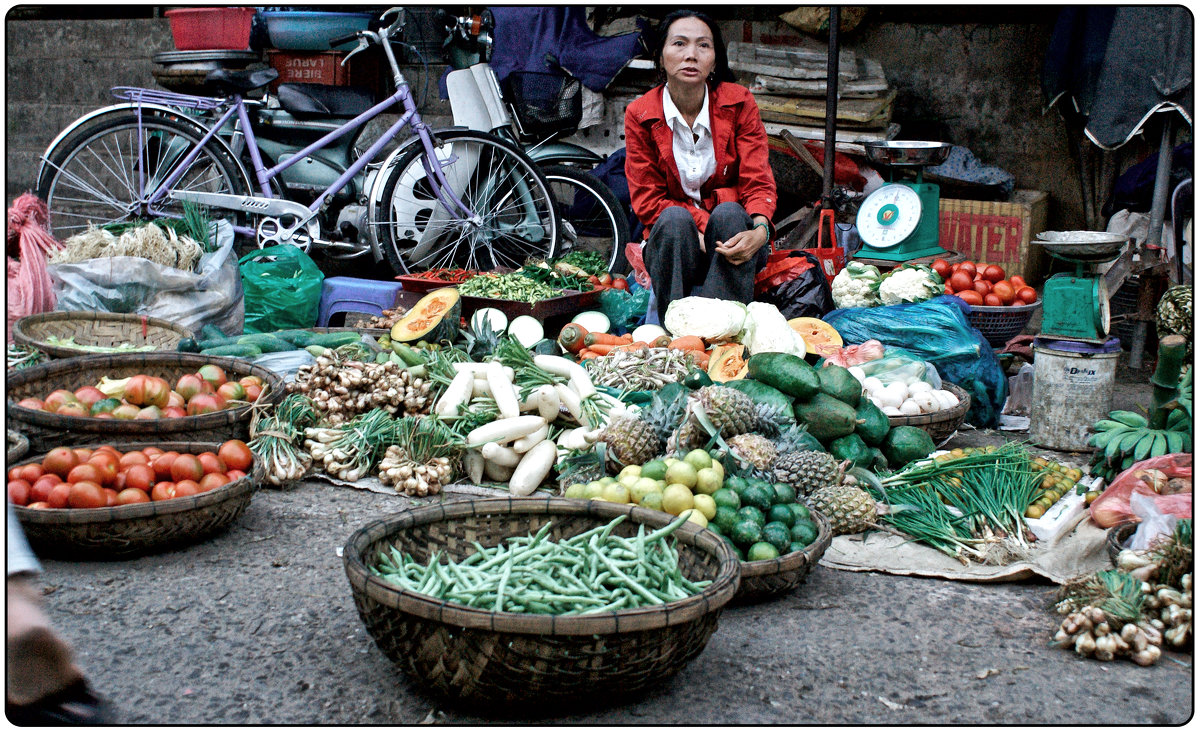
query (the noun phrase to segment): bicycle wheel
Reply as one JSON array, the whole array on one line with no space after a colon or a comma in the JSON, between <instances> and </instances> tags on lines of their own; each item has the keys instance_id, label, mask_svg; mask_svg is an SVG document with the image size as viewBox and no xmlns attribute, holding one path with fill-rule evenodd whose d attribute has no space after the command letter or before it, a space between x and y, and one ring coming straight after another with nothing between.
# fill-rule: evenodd
<instances>
[{"instance_id":1,"label":"bicycle wheel","mask_svg":"<svg viewBox=\"0 0 1200 732\"><path fill-rule=\"evenodd\" d=\"M492 135L465 130L442 133L436 152L449 187L476 216L448 209L436 196L425 166L423 146L416 144L399 158L388 174L371 228L393 269L398 273L452 267L479 270L522 267L529 258L552 258L558 234L558 218L546 180L533 161L515 147Z\"/></svg>"},{"instance_id":2,"label":"bicycle wheel","mask_svg":"<svg viewBox=\"0 0 1200 732\"><path fill-rule=\"evenodd\" d=\"M180 167L188 153L201 141L202 135L189 126L160 115L143 112L140 131L136 112L130 110L103 116L73 132L50 152L39 178L37 193L48 205L52 235L61 240L86 230L88 226L183 215L183 203L162 198L150 206L149 198L163 181ZM226 151L210 141L173 186L174 190L243 194L249 190L239 166Z\"/></svg>"},{"instance_id":3,"label":"bicycle wheel","mask_svg":"<svg viewBox=\"0 0 1200 732\"><path fill-rule=\"evenodd\" d=\"M562 165L543 167L560 219L560 234L557 255L562 256L574 251L595 252L602 257L605 267L611 272L626 272L628 267L623 250L630 237L629 226L625 208L607 186L596 176L588 172Z\"/></svg>"}]
</instances>

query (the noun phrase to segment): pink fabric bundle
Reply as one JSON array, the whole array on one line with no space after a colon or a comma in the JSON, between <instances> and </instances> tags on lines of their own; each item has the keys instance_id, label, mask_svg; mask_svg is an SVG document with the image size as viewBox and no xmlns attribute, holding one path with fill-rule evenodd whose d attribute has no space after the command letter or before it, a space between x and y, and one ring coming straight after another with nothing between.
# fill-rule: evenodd
<instances>
[{"instance_id":1,"label":"pink fabric bundle","mask_svg":"<svg viewBox=\"0 0 1200 732\"><path fill-rule=\"evenodd\" d=\"M32 194L27 193L18 197L9 209L7 239L7 291L8 301L7 324L7 342L13 342L13 325L20 317L53 310L55 303L51 279L46 268L49 254L63 246L48 233L48 211L45 203ZM20 259L12 258L15 252Z\"/></svg>"}]
</instances>

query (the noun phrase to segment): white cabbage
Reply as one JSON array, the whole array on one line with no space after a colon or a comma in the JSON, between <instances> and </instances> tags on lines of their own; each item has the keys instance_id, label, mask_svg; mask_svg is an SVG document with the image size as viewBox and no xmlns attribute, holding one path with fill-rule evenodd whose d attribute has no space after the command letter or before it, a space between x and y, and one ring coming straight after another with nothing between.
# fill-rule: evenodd
<instances>
[{"instance_id":1,"label":"white cabbage","mask_svg":"<svg viewBox=\"0 0 1200 732\"><path fill-rule=\"evenodd\" d=\"M694 296L674 300L668 305L662 325L668 330L673 338L685 336L697 336L709 341L735 338L743 329L747 316L746 306L738 302Z\"/></svg>"},{"instance_id":2,"label":"white cabbage","mask_svg":"<svg viewBox=\"0 0 1200 732\"><path fill-rule=\"evenodd\" d=\"M752 354L767 352L789 353L803 358L806 354L806 345L801 335L791 327L776 306L759 302L752 302L747 307L748 316L746 327L740 340Z\"/></svg>"}]
</instances>

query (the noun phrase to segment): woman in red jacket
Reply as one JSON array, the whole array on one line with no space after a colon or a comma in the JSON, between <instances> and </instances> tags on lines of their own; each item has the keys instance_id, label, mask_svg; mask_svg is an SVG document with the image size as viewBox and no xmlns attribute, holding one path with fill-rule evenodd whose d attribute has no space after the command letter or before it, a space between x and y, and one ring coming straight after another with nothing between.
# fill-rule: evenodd
<instances>
[{"instance_id":1,"label":"woman in red jacket","mask_svg":"<svg viewBox=\"0 0 1200 732\"><path fill-rule=\"evenodd\" d=\"M655 64L665 82L630 104L625 112L626 172L633 210L649 231L642 259L652 282L661 323L670 301L690 295L751 302L754 292L754 275L766 262L776 203L776 185L768 162L767 134L752 96L746 88L733 83L720 30L707 15L683 9L667 16L661 25L655 55Z\"/></svg>"}]
</instances>

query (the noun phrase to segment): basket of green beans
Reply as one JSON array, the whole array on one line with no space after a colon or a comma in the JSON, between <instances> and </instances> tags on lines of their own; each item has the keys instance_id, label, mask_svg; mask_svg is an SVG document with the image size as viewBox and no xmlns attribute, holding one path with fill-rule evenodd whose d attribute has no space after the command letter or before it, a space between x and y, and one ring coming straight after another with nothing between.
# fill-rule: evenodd
<instances>
[{"instance_id":1,"label":"basket of green beans","mask_svg":"<svg viewBox=\"0 0 1200 732\"><path fill-rule=\"evenodd\" d=\"M704 649L723 609L738 591L741 570L734 551L716 535L664 513L629 505L558 498L463 500L415 509L374 522L351 535L342 557L360 616L379 648L410 678L444 700L501 715L537 715L635 696L673 675Z\"/></svg>"}]
</instances>

